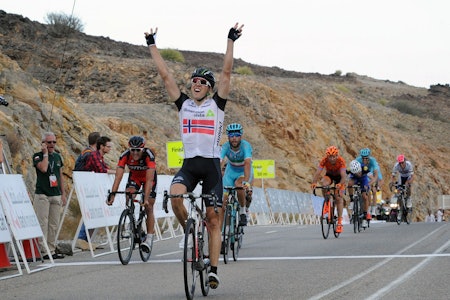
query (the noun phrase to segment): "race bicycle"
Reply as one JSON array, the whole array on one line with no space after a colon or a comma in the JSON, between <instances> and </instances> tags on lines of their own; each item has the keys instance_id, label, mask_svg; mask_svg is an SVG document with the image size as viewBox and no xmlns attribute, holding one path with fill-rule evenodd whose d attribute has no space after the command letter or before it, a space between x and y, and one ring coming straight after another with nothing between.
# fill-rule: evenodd
<instances>
[{"instance_id":1,"label":"race bicycle","mask_svg":"<svg viewBox=\"0 0 450 300\"><path fill-rule=\"evenodd\" d=\"M240 206L237 197L237 190L242 190L245 188L243 187L225 186L224 188L228 193L227 203L223 221L222 232L223 237L221 253L223 254L224 263L227 264L228 260L228 251L230 248L233 255L234 261L237 261L239 255L239 251L242 246L244 231L244 227L241 225L239 225L239 216L238 214Z\"/></svg>"},{"instance_id":2,"label":"race bicycle","mask_svg":"<svg viewBox=\"0 0 450 300\"><path fill-rule=\"evenodd\" d=\"M335 213L335 205L336 201L335 196L336 187L326 186L321 186L313 188L313 193L316 197L315 189L322 189L324 198L320 220L322 231L323 238L326 239L328 238L331 227L335 237L338 238L340 233L336 232L337 226L337 217Z\"/></svg>"},{"instance_id":3,"label":"race bicycle","mask_svg":"<svg viewBox=\"0 0 450 300\"><path fill-rule=\"evenodd\" d=\"M188 216L186 222L184 241L183 258L183 270L185 293L188 300L193 300L197 281L199 280L203 296L207 296L209 291L208 275L210 268L208 232L205 206L203 199L213 199L215 213L218 213L217 202L217 196L214 194L206 194L196 195L192 192L184 194L169 194L164 190L163 208L168 214L168 200L171 198L182 198L188 200ZM200 199L201 205L197 203L196 199Z\"/></svg>"},{"instance_id":4,"label":"race bicycle","mask_svg":"<svg viewBox=\"0 0 450 300\"><path fill-rule=\"evenodd\" d=\"M117 194L125 194L126 203L126 207L120 216L117 231L117 248L119 259L123 265L127 265L131 259L132 253L136 245L138 246L141 259L145 262L149 260L151 253L151 248L149 252L147 247L141 247L141 245L145 240L147 236L147 215L143 204L144 200L144 195L141 190L136 192L118 191L114 192L108 191L108 203L111 196ZM139 203L139 210L138 219L135 218L135 203ZM141 194L140 199L136 199L136 195Z\"/></svg>"},{"instance_id":5,"label":"race bicycle","mask_svg":"<svg viewBox=\"0 0 450 300\"><path fill-rule=\"evenodd\" d=\"M363 207L363 200L361 186L359 185L353 185L352 188L354 189L353 198L352 196L353 207L352 220L354 227L354 233L360 233L362 227L365 231L365 227L362 226L362 222L365 217L364 215L362 205ZM371 220L367 220L369 227L369 221Z\"/></svg>"},{"instance_id":6,"label":"race bicycle","mask_svg":"<svg viewBox=\"0 0 450 300\"><path fill-rule=\"evenodd\" d=\"M412 210L406 206L407 188L409 188L405 185L397 184L396 186L395 184L396 192L395 190L398 205L397 208L397 216L396 220L398 225L400 225L402 221L408 224L408 226L411 222L412 214ZM392 192L392 184L390 188Z\"/></svg>"}]
</instances>

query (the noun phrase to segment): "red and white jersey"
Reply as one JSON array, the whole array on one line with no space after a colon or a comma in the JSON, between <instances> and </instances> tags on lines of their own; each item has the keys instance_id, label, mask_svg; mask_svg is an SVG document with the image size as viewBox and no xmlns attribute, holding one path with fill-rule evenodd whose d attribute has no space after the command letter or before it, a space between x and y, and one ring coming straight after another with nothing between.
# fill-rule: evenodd
<instances>
[{"instance_id":1,"label":"red and white jersey","mask_svg":"<svg viewBox=\"0 0 450 300\"><path fill-rule=\"evenodd\" d=\"M198 156L206 158L220 158L221 147L220 144L224 123L224 111L226 100L221 98L215 93L212 98L204 99L199 106L183 92L179 98L175 103L179 111L180 129L184 150L184 158L192 158Z\"/></svg>"}]
</instances>

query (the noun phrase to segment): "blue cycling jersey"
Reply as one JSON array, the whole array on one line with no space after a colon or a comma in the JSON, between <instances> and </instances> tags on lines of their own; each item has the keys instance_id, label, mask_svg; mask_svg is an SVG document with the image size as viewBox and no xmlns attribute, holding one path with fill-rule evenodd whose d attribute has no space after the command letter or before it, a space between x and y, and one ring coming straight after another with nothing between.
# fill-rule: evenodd
<instances>
[{"instance_id":1,"label":"blue cycling jersey","mask_svg":"<svg viewBox=\"0 0 450 300\"><path fill-rule=\"evenodd\" d=\"M382 180L382 174L379 165L377 161L374 157L370 156L369 157L369 163L367 164L368 172L370 172L373 174L376 169L378 173L378 180ZM364 165L363 162L363 160L361 156L357 156L356 160L361 163L362 167Z\"/></svg>"},{"instance_id":2,"label":"blue cycling jersey","mask_svg":"<svg viewBox=\"0 0 450 300\"><path fill-rule=\"evenodd\" d=\"M244 171L245 159L252 158L252 148L249 142L245 140L241 140L240 146L238 150L234 151L231 147L230 143L226 142L222 147L221 154L221 160L227 158L228 161L223 178L223 186L234 186L235 181L240 177L244 176ZM250 175L249 182L253 181L253 167L250 168L251 173Z\"/></svg>"}]
</instances>

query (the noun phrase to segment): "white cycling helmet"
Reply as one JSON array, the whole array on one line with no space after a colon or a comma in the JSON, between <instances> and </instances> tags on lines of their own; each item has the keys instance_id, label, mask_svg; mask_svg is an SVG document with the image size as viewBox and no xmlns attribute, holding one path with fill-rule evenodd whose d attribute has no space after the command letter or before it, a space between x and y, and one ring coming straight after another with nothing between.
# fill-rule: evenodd
<instances>
[{"instance_id":1,"label":"white cycling helmet","mask_svg":"<svg viewBox=\"0 0 450 300\"><path fill-rule=\"evenodd\" d=\"M358 173L362 171L361 165L357 160L353 160L352 162L351 160L350 166L350 170L352 174L354 174Z\"/></svg>"}]
</instances>

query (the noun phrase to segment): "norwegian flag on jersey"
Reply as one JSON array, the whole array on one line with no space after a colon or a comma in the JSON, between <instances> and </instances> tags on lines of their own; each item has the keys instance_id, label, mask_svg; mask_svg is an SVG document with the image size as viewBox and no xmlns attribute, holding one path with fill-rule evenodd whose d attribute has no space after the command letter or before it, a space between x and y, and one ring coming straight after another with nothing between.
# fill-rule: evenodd
<instances>
[{"instance_id":1,"label":"norwegian flag on jersey","mask_svg":"<svg viewBox=\"0 0 450 300\"><path fill-rule=\"evenodd\" d=\"M183 132L184 134L189 133L198 133L203 134L214 135L215 121L213 120L183 119Z\"/></svg>"}]
</instances>

